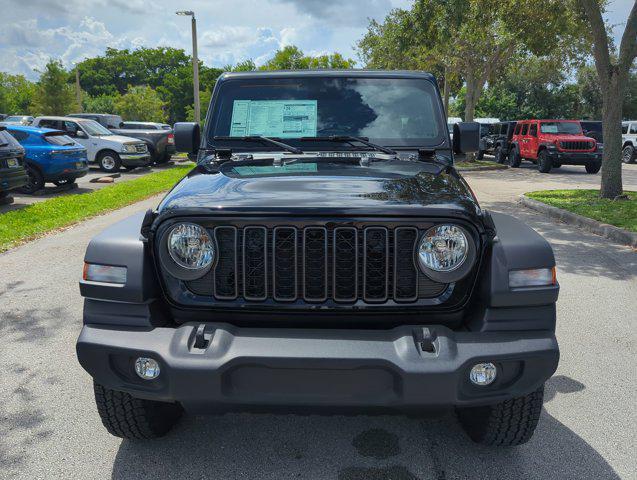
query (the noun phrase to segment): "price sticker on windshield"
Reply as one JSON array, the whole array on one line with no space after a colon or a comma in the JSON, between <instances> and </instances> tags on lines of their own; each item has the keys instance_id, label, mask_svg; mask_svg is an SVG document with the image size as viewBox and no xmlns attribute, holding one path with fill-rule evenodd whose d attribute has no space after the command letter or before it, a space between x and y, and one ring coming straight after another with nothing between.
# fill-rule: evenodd
<instances>
[{"instance_id":1,"label":"price sticker on windshield","mask_svg":"<svg viewBox=\"0 0 637 480\"><path fill-rule=\"evenodd\" d=\"M230 135L234 137L256 135L260 136L285 138L315 137L317 132L317 100L262 100L258 101L248 100L234 100L232 115Z\"/></svg>"}]
</instances>

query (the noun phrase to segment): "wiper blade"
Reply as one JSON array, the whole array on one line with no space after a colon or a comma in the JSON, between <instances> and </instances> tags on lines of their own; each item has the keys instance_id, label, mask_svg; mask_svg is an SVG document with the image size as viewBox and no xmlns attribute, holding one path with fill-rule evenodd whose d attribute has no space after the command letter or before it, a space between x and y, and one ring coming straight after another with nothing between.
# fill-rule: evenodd
<instances>
[{"instance_id":1,"label":"wiper blade","mask_svg":"<svg viewBox=\"0 0 637 480\"><path fill-rule=\"evenodd\" d=\"M361 137L342 135L331 135L333 136L315 137L302 137L298 140L305 141L318 141L341 142L357 142L367 146L375 150L388 154L393 155L397 155L397 152L389 148L369 142L368 139Z\"/></svg>"},{"instance_id":2,"label":"wiper blade","mask_svg":"<svg viewBox=\"0 0 637 480\"><path fill-rule=\"evenodd\" d=\"M254 141L272 145L280 148L289 152L297 154L301 154L304 152L298 148L274 139L269 137L261 136L215 136L213 140L224 141Z\"/></svg>"}]
</instances>

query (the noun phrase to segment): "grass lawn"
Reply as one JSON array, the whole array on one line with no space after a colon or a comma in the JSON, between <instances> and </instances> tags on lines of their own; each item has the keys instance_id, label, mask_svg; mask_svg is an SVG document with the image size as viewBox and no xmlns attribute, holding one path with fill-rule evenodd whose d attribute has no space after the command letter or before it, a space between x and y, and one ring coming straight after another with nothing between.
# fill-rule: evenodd
<instances>
[{"instance_id":1,"label":"grass lawn","mask_svg":"<svg viewBox=\"0 0 637 480\"><path fill-rule=\"evenodd\" d=\"M599 199L599 190L549 190L531 192L524 194L529 198L587 217L637 233L637 192L623 192L630 198L626 200L615 200Z\"/></svg>"},{"instance_id":2,"label":"grass lawn","mask_svg":"<svg viewBox=\"0 0 637 480\"><path fill-rule=\"evenodd\" d=\"M82 194L61 196L30 205L22 209L10 211L0 215L0 253L18 244L38 237L48 232L68 226L89 218L133 203L170 189L173 185L192 169L193 165L189 164L146 175L140 178L105 187L99 190Z\"/></svg>"},{"instance_id":3,"label":"grass lawn","mask_svg":"<svg viewBox=\"0 0 637 480\"><path fill-rule=\"evenodd\" d=\"M455 166L457 170L463 171L467 171L479 169L483 169L485 167L495 170L500 169L504 169L509 168L505 165L501 164L491 161L479 160L475 160L474 162L458 161L455 162Z\"/></svg>"}]
</instances>

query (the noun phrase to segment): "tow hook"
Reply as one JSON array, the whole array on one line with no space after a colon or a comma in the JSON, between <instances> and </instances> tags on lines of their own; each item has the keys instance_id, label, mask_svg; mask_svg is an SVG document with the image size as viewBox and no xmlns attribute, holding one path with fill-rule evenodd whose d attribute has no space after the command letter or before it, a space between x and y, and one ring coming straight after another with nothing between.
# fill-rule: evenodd
<instances>
[{"instance_id":1,"label":"tow hook","mask_svg":"<svg viewBox=\"0 0 637 480\"><path fill-rule=\"evenodd\" d=\"M421 328L415 329L413 333L416 344L423 353L429 353L436 354L436 346L435 341L437 336L434 330L427 327L423 327Z\"/></svg>"},{"instance_id":2,"label":"tow hook","mask_svg":"<svg viewBox=\"0 0 637 480\"><path fill-rule=\"evenodd\" d=\"M203 351L210 345L214 332L208 333L206 331L206 324L199 324L195 332L194 341L192 345L191 352L194 350L199 350Z\"/></svg>"}]
</instances>

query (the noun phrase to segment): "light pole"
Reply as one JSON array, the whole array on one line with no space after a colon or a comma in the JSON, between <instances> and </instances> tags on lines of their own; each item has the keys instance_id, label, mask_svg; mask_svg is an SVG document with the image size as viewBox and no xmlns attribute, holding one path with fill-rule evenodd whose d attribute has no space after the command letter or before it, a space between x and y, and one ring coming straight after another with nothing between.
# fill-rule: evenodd
<instances>
[{"instance_id":1,"label":"light pole","mask_svg":"<svg viewBox=\"0 0 637 480\"><path fill-rule=\"evenodd\" d=\"M200 111L199 88L199 70L198 65L197 42L196 19L193 11L177 11L175 14L185 16L191 16L192 36L192 51L194 94L194 119L196 123L200 123Z\"/></svg>"}]
</instances>

